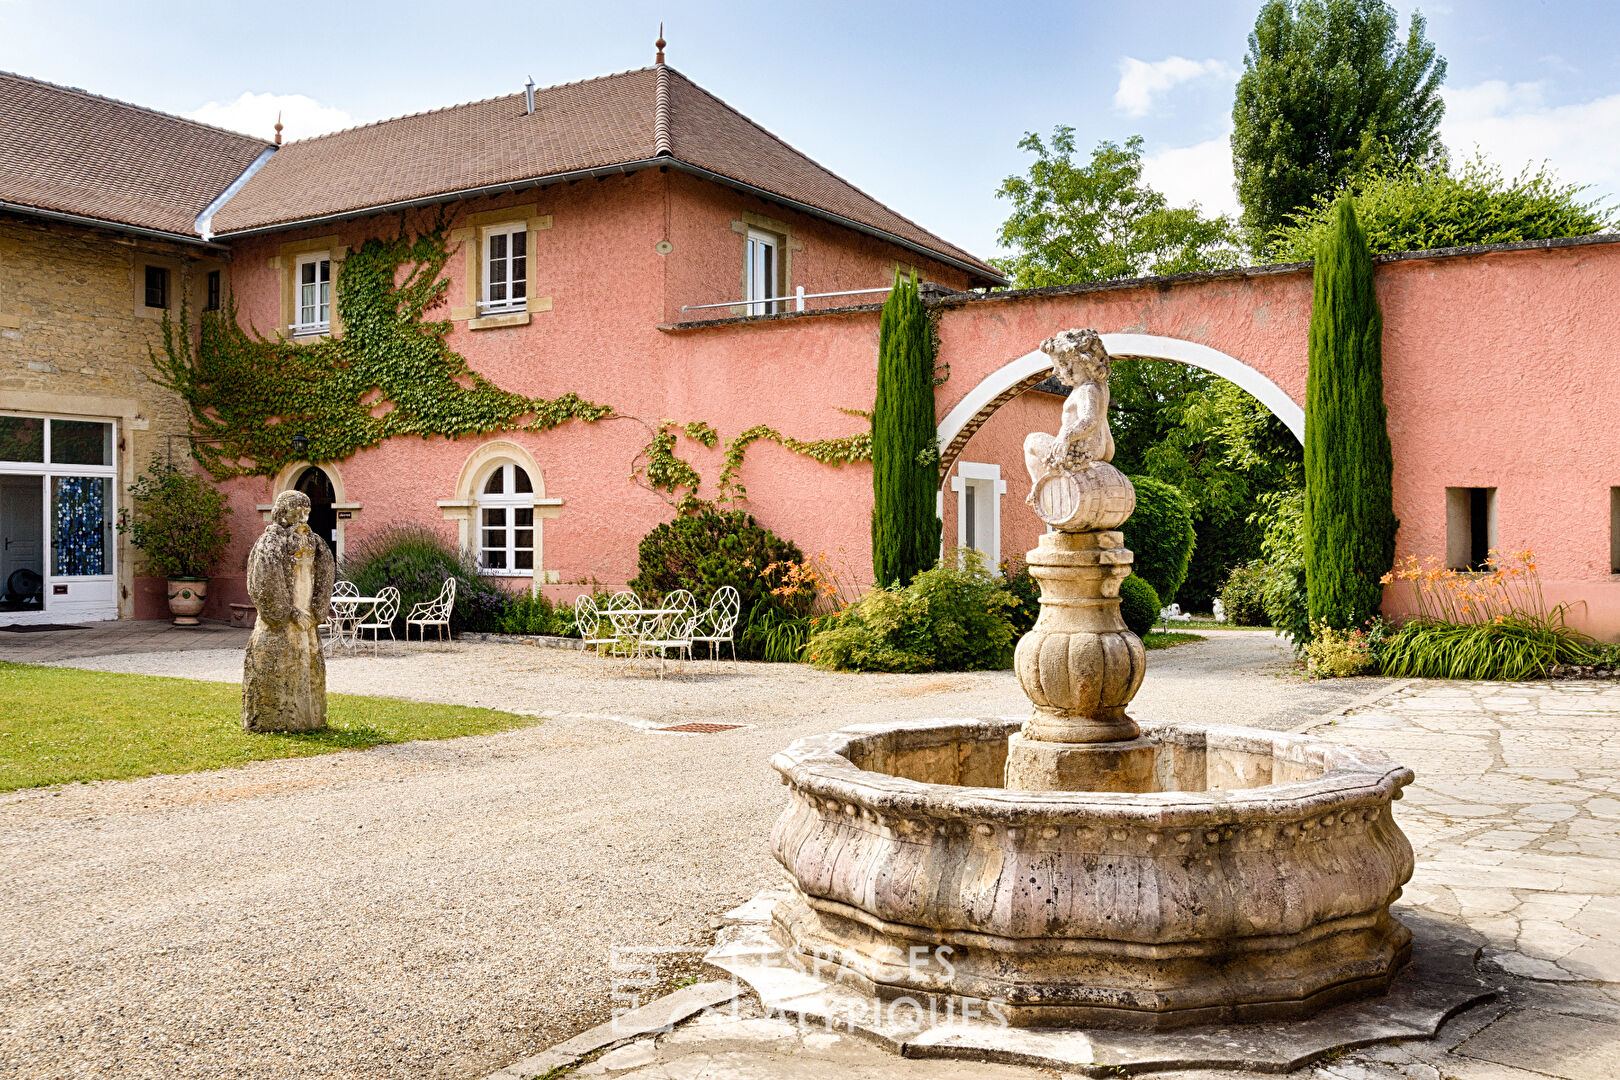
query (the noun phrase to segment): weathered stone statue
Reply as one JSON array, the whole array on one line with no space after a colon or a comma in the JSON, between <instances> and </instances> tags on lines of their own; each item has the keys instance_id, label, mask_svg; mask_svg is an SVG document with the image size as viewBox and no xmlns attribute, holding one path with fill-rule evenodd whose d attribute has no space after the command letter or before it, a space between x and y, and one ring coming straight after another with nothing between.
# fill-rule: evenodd
<instances>
[{"instance_id":1,"label":"weathered stone statue","mask_svg":"<svg viewBox=\"0 0 1620 1080\"><path fill-rule=\"evenodd\" d=\"M290 491L277 496L269 524L250 552L247 567L247 591L258 612L244 661L242 720L245 731L314 731L325 726L326 703L324 663L318 629L326 619L335 577L335 560L323 540L308 528L310 501L305 493Z\"/></svg>"},{"instance_id":2,"label":"weathered stone statue","mask_svg":"<svg viewBox=\"0 0 1620 1080\"><path fill-rule=\"evenodd\" d=\"M1005 786L1028 790L1148 791L1152 788L1154 752L1125 710L1146 672L1143 643L1126 628L1119 611L1119 587L1134 561L1118 529L1136 508L1134 490L1128 479L1110 464L1114 446L1107 422L1109 358L1096 332L1070 329L1041 344L1062 380L1074 388L1065 403L1058 434L1031 433L1024 446L1032 486L1029 502L1054 531L1044 534L1026 561L1042 589L1041 612L1034 628L1017 645L1014 670L1034 706L1032 717L1009 742Z\"/></svg>"}]
</instances>

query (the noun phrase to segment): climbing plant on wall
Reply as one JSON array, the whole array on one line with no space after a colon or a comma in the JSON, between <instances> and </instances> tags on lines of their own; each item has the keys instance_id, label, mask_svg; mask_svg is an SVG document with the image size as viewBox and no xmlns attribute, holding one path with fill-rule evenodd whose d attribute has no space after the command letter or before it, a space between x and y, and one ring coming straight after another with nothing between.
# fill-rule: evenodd
<instances>
[{"instance_id":1,"label":"climbing plant on wall","mask_svg":"<svg viewBox=\"0 0 1620 1080\"><path fill-rule=\"evenodd\" d=\"M336 461L400 435L453 438L510 430L546 431L572 419L588 423L617 417L643 423L650 438L631 464L630 481L661 495L682 512L699 506L700 473L675 451L680 434L712 449L722 436L706 422L640 421L571 392L549 399L507 392L474 370L446 341L452 323L427 318L442 303L448 283L443 272L449 256L446 220L413 238L402 227L395 239L370 239L347 257L338 274L337 302L343 335L301 344L243 329L233 307L203 314L195 347L188 332L189 315L183 310L179 325L163 320L161 353L151 355L158 382L179 394L191 412L195 457L214 478L272 474L295 460ZM823 440L801 441L760 424L728 441L718 487L722 503L747 499L739 476L747 446L763 438L832 466L871 458L871 432ZM292 438L302 432L308 446L295 450Z\"/></svg>"},{"instance_id":2,"label":"climbing plant on wall","mask_svg":"<svg viewBox=\"0 0 1620 1080\"><path fill-rule=\"evenodd\" d=\"M905 584L936 561L942 527L934 508L939 479L934 394L935 350L933 330L919 294L916 278L902 279L898 276L881 315L877 389L872 420L872 457L874 464L874 503L872 529L874 575L877 585Z\"/></svg>"},{"instance_id":3,"label":"climbing plant on wall","mask_svg":"<svg viewBox=\"0 0 1620 1080\"><path fill-rule=\"evenodd\" d=\"M1356 629L1379 610L1382 590L1378 580L1392 565L1397 524L1392 503L1392 452L1387 430L1381 366L1381 315L1374 289L1373 264L1349 195L1338 202L1332 230L1317 247L1309 351L1304 455L1305 499L1303 523L1306 579L1311 624Z\"/></svg>"},{"instance_id":4,"label":"climbing plant on wall","mask_svg":"<svg viewBox=\"0 0 1620 1080\"><path fill-rule=\"evenodd\" d=\"M612 407L594 404L571 392L550 400L506 392L476 372L446 342L451 322L425 318L442 301L448 283L442 272L449 254L443 223L413 238L370 239L346 258L339 273L337 300L343 336L304 345L243 330L233 308L203 314L197 347L193 351L188 333L164 321L162 354L153 356L160 383L176 391L191 407L197 460L215 477L272 474L284 464L304 458L317 461L340 460L397 435L456 437L505 429L547 430L569 419L592 421L611 415ZM310 441L306 451L294 451L291 438L302 431Z\"/></svg>"}]
</instances>

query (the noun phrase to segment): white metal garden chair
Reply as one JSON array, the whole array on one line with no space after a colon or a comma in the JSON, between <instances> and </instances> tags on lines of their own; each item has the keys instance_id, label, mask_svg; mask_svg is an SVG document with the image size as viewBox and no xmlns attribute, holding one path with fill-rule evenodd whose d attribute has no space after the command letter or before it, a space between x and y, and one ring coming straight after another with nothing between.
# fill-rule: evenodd
<instances>
[{"instance_id":1,"label":"white metal garden chair","mask_svg":"<svg viewBox=\"0 0 1620 1080\"><path fill-rule=\"evenodd\" d=\"M621 641L617 636L603 636L601 628L603 617L591 594L581 594L575 601L574 608L576 625L580 633L582 653L586 648L594 647L600 658L604 645L616 650Z\"/></svg>"},{"instance_id":2,"label":"white metal garden chair","mask_svg":"<svg viewBox=\"0 0 1620 1080\"><path fill-rule=\"evenodd\" d=\"M699 615L695 598L688 590L676 590L665 596L659 607L665 609L648 624L647 631L639 642L639 651L649 655L655 650L659 659L659 678L663 678L669 652L674 651L677 657L691 655L693 629Z\"/></svg>"},{"instance_id":3,"label":"white metal garden chair","mask_svg":"<svg viewBox=\"0 0 1620 1080\"><path fill-rule=\"evenodd\" d=\"M642 608L642 601L633 590L622 590L611 595L606 604L608 611Z\"/></svg>"},{"instance_id":4,"label":"white metal garden chair","mask_svg":"<svg viewBox=\"0 0 1620 1080\"><path fill-rule=\"evenodd\" d=\"M709 606L697 619L692 638L693 643L705 643L709 646L711 658L718 662L718 645L723 642L730 645L734 667L736 663L734 637L735 627L740 614L740 593L735 587L727 585L720 588L714 595Z\"/></svg>"},{"instance_id":5,"label":"white metal garden chair","mask_svg":"<svg viewBox=\"0 0 1620 1080\"><path fill-rule=\"evenodd\" d=\"M456 578L447 578L440 593L435 599L419 603L412 608L406 619L407 637L408 643L411 626L417 626L424 642L427 626L436 626L439 640L443 641L449 632L450 616L453 609L456 589Z\"/></svg>"},{"instance_id":6,"label":"white metal garden chair","mask_svg":"<svg viewBox=\"0 0 1620 1080\"><path fill-rule=\"evenodd\" d=\"M347 580L337 580L333 586L326 623L327 639L324 645L328 652L335 646L343 645L346 637L350 634L357 619L357 604L351 600L359 596L358 586Z\"/></svg>"},{"instance_id":7,"label":"white metal garden chair","mask_svg":"<svg viewBox=\"0 0 1620 1080\"><path fill-rule=\"evenodd\" d=\"M380 633L386 630L389 634L391 641L395 641L393 625L402 601L400 590L396 586L388 585L377 592L377 602L372 605L363 620L356 624L355 631L357 635L363 630L372 630L374 651L380 650Z\"/></svg>"}]
</instances>

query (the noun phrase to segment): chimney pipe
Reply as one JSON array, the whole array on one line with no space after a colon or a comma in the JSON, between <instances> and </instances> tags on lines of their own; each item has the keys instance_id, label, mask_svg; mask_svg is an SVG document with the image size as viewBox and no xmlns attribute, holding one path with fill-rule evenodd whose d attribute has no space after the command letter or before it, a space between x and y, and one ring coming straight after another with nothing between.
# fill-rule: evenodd
<instances>
[{"instance_id":1,"label":"chimney pipe","mask_svg":"<svg viewBox=\"0 0 1620 1080\"><path fill-rule=\"evenodd\" d=\"M532 115L534 111L534 96L535 84L531 74L525 86L526 112Z\"/></svg>"}]
</instances>

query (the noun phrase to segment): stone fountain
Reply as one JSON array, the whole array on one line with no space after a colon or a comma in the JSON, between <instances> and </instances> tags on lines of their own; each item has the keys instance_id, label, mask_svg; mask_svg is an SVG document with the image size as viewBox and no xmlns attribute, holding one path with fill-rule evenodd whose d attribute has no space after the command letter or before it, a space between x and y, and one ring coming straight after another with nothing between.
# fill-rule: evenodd
<instances>
[{"instance_id":1,"label":"stone fountain","mask_svg":"<svg viewBox=\"0 0 1620 1080\"><path fill-rule=\"evenodd\" d=\"M1145 674L1145 648L1119 616L1119 586L1133 563L1119 530L1136 503L1130 481L1109 463L1107 356L1095 332L1074 329L1042 344L1071 393L1058 435L1032 434L1025 445L1033 507L1050 528L1027 561L1041 588L1041 616L1016 648L1015 671L1034 708L1029 716L868 724L798 741L772 760L790 794L770 841L790 883L753 905L753 936L733 933L710 958L746 977L772 1006L830 1019L857 997L916 1006L918 1021L840 1019L921 1053L924 1046L996 1057L1009 1029L1031 1031L1004 1059L1061 1064L1098 1060L1094 1033L1066 1053L1050 1050L1081 1028L1155 1033L1247 1022L1300 1021L1326 1008L1386 993L1412 955L1413 934L1389 909L1413 871L1412 849L1390 812L1413 773L1376 752L1303 736L1192 723L1139 726L1126 711ZM1421 1006L1391 994L1405 1027L1380 1014L1368 1023L1389 1038L1429 1034L1456 1008L1486 993L1472 971L1472 950L1456 943L1439 950L1423 982L1451 990ZM1140 1069L1164 1049L1138 1041L1115 1058ZM1342 1019L1329 1027L1353 1041L1322 1046L1372 1041L1367 1026ZM774 948L779 965L756 960Z\"/></svg>"}]
</instances>

